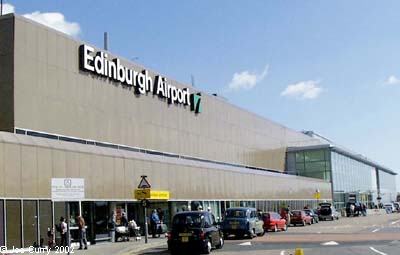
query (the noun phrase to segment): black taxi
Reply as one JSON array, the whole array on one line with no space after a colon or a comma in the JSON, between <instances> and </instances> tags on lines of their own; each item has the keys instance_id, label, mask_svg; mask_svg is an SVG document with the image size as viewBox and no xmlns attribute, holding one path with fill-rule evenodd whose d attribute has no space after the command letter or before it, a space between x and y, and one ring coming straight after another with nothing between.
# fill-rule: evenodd
<instances>
[{"instance_id":1,"label":"black taxi","mask_svg":"<svg viewBox=\"0 0 400 255\"><path fill-rule=\"evenodd\" d=\"M177 213L173 218L171 231L168 234L168 248L171 254L177 254L182 251L187 250L193 251L195 250L200 253L209 254L213 248L219 249L223 247L224 242L223 235L212 213L205 211L189 211Z\"/></svg>"}]
</instances>

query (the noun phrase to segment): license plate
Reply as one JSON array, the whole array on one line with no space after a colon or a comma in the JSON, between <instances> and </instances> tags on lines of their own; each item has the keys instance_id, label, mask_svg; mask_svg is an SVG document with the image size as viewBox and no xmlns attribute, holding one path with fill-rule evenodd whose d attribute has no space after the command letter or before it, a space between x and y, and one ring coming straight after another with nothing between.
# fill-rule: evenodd
<instances>
[{"instance_id":1,"label":"license plate","mask_svg":"<svg viewBox=\"0 0 400 255\"><path fill-rule=\"evenodd\" d=\"M231 225L232 230L233 229L237 229L237 225Z\"/></svg>"},{"instance_id":2,"label":"license plate","mask_svg":"<svg viewBox=\"0 0 400 255\"><path fill-rule=\"evenodd\" d=\"M181 238L181 242L188 242L189 241L189 237L184 236L182 237Z\"/></svg>"}]
</instances>

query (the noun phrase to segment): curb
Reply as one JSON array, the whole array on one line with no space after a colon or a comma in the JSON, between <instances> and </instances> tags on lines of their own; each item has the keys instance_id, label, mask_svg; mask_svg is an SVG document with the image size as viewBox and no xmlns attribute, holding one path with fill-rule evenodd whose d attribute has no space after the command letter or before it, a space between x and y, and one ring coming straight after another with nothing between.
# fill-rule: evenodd
<instances>
[{"instance_id":1,"label":"curb","mask_svg":"<svg viewBox=\"0 0 400 255\"><path fill-rule=\"evenodd\" d=\"M118 253L120 255L132 255L137 254L137 253L147 249L155 248L160 247L166 244L166 242L153 242L155 243L151 243L145 244L139 247L137 247L131 248L133 247L127 248Z\"/></svg>"}]
</instances>

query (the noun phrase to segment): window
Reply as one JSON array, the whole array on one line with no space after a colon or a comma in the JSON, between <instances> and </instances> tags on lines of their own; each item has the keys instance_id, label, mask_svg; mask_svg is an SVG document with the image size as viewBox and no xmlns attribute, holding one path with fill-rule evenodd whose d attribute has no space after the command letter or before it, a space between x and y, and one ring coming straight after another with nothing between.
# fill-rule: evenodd
<instances>
[{"instance_id":1,"label":"window","mask_svg":"<svg viewBox=\"0 0 400 255\"><path fill-rule=\"evenodd\" d=\"M0 246L4 246L5 245L4 230L3 232L4 228L4 201L2 200L0 200Z\"/></svg>"},{"instance_id":2,"label":"window","mask_svg":"<svg viewBox=\"0 0 400 255\"><path fill-rule=\"evenodd\" d=\"M22 235L21 228L22 221L21 218L21 201L17 200L7 200L6 203L6 215L7 231L6 235L7 239L7 245L8 247L12 247L21 248L22 244L21 233Z\"/></svg>"}]
</instances>

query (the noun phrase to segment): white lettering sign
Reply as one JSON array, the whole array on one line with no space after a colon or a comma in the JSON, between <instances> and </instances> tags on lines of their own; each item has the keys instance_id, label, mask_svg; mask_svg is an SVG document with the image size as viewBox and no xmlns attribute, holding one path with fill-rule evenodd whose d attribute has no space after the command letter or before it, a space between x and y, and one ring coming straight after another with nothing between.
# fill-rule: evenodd
<instances>
[{"instance_id":1,"label":"white lettering sign","mask_svg":"<svg viewBox=\"0 0 400 255\"><path fill-rule=\"evenodd\" d=\"M100 51L96 52L94 48L84 44L81 45L79 50L80 54L80 69L86 71L94 73L98 75L106 77L112 80L117 81L126 86L134 87L136 94L142 94L151 93L158 96L158 97L167 99L168 103L173 104L173 103L191 106L192 103L191 96L189 88L179 88L169 83L166 78L159 75L154 76L154 80L147 70L137 71L129 68L122 65L120 59L116 58L109 60L108 58L108 54ZM196 113L200 111L195 111L193 107L189 108Z\"/></svg>"},{"instance_id":2,"label":"white lettering sign","mask_svg":"<svg viewBox=\"0 0 400 255\"><path fill-rule=\"evenodd\" d=\"M80 200L85 198L85 190L84 179L80 178L52 178L51 183L51 192L52 200L61 201L73 201Z\"/></svg>"}]
</instances>

